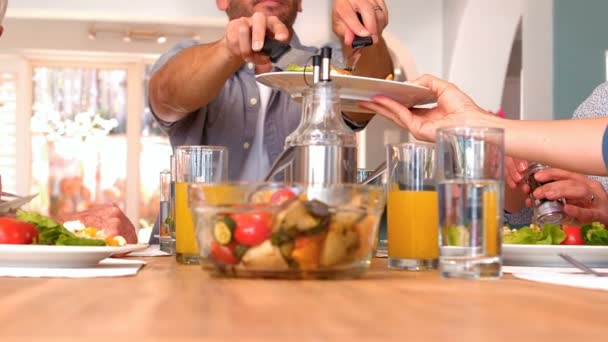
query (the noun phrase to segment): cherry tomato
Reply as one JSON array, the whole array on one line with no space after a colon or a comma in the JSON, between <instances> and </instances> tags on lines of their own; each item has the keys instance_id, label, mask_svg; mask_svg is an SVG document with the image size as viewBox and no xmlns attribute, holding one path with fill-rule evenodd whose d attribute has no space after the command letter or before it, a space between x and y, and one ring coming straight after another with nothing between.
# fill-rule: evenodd
<instances>
[{"instance_id":1,"label":"cherry tomato","mask_svg":"<svg viewBox=\"0 0 608 342\"><path fill-rule=\"evenodd\" d=\"M0 217L0 244L31 244L38 236L38 232L34 225L26 222L20 221L16 219L8 217Z\"/></svg>"},{"instance_id":2,"label":"cherry tomato","mask_svg":"<svg viewBox=\"0 0 608 342\"><path fill-rule=\"evenodd\" d=\"M217 241L213 240L211 244L211 257L215 260L213 261L219 262L225 264L234 264L238 263L238 259L235 255L234 250L236 245L235 243L231 243L227 245L220 245Z\"/></svg>"},{"instance_id":3,"label":"cherry tomato","mask_svg":"<svg viewBox=\"0 0 608 342\"><path fill-rule=\"evenodd\" d=\"M571 225L572 226L567 226L563 228L563 230L566 235L565 240L560 244L565 245L583 245L584 243L582 236L580 227Z\"/></svg>"},{"instance_id":4,"label":"cherry tomato","mask_svg":"<svg viewBox=\"0 0 608 342\"><path fill-rule=\"evenodd\" d=\"M231 217L235 221L236 227L234 233L234 238L239 243L248 246L252 246L260 244L270 237L271 233L270 224L270 215L268 212L260 211L255 212L239 214L232 214Z\"/></svg>"},{"instance_id":5,"label":"cherry tomato","mask_svg":"<svg viewBox=\"0 0 608 342\"><path fill-rule=\"evenodd\" d=\"M281 189L276 191L271 195L270 200L271 203L280 205L296 197L296 195L289 189Z\"/></svg>"}]
</instances>

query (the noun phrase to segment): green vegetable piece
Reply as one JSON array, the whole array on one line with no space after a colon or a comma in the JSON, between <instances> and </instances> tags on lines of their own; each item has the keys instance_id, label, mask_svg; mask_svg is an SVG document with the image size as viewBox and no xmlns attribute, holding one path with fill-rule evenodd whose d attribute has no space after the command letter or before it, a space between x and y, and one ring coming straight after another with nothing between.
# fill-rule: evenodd
<instances>
[{"instance_id":1,"label":"green vegetable piece","mask_svg":"<svg viewBox=\"0 0 608 342\"><path fill-rule=\"evenodd\" d=\"M545 224L541 230L541 238L537 244L547 244L558 245L562 243L566 237L566 235L561 228L561 226L556 224Z\"/></svg>"},{"instance_id":2,"label":"green vegetable piece","mask_svg":"<svg viewBox=\"0 0 608 342\"><path fill-rule=\"evenodd\" d=\"M469 232L467 228L463 226L456 226L455 225L448 227L447 234L448 246L469 246Z\"/></svg>"},{"instance_id":3,"label":"green vegetable piece","mask_svg":"<svg viewBox=\"0 0 608 342\"><path fill-rule=\"evenodd\" d=\"M79 237L74 234L57 222L43 215L33 212L18 210L17 213L17 217L19 220L33 224L36 228L39 235L37 240L35 243L40 245L91 246L106 246L106 241L99 239L92 239Z\"/></svg>"},{"instance_id":4,"label":"green vegetable piece","mask_svg":"<svg viewBox=\"0 0 608 342\"><path fill-rule=\"evenodd\" d=\"M565 239L566 235L562 230L560 226L555 224L545 224L542 229L534 227L524 227L510 233L503 235L503 242L507 244L529 244L552 245L558 245Z\"/></svg>"},{"instance_id":5,"label":"green vegetable piece","mask_svg":"<svg viewBox=\"0 0 608 342\"><path fill-rule=\"evenodd\" d=\"M250 248L244 245L238 244L235 247L234 251L234 255L240 260L247 251Z\"/></svg>"},{"instance_id":6,"label":"green vegetable piece","mask_svg":"<svg viewBox=\"0 0 608 342\"><path fill-rule=\"evenodd\" d=\"M174 229L174 220L171 216L167 216L164 221L164 224L172 229Z\"/></svg>"},{"instance_id":7,"label":"green vegetable piece","mask_svg":"<svg viewBox=\"0 0 608 342\"><path fill-rule=\"evenodd\" d=\"M581 226L581 232L585 245L608 245L608 231L602 223L596 222L595 222Z\"/></svg>"},{"instance_id":8,"label":"green vegetable piece","mask_svg":"<svg viewBox=\"0 0 608 342\"><path fill-rule=\"evenodd\" d=\"M290 64L283 70L285 71L304 72L313 72L313 67L312 65L308 66L302 66L295 64Z\"/></svg>"},{"instance_id":9,"label":"green vegetable piece","mask_svg":"<svg viewBox=\"0 0 608 342\"><path fill-rule=\"evenodd\" d=\"M106 246L106 241L99 239L93 239L75 236L61 235L57 240L55 244L65 246Z\"/></svg>"},{"instance_id":10,"label":"green vegetable piece","mask_svg":"<svg viewBox=\"0 0 608 342\"><path fill-rule=\"evenodd\" d=\"M234 228L234 221L225 217L215 222L213 230L213 234L216 241L222 245L226 245L230 243L232 239L232 231ZM227 223L227 219L232 222L233 228L231 229L229 225L230 222Z\"/></svg>"}]
</instances>

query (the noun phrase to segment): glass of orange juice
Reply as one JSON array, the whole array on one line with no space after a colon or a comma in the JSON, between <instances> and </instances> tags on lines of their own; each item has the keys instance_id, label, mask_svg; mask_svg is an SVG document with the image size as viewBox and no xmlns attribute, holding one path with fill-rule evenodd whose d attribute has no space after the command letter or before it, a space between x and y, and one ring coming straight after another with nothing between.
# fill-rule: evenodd
<instances>
[{"instance_id":1,"label":"glass of orange juice","mask_svg":"<svg viewBox=\"0 0 608 342\"><path fill-rule=\"evenodd\" d=\"M420 143L387 144L387 158L388 176L387 189L388 197L387 201L388 219L387 233L388 239L388 267L394 269L401 269L419 271L437 268L439 252L438 247L438 198L435 186L435 149L433 144Z\"/></svg>"},{"instance_id":2,"label":"glass of orange juice","mask_svg":"<svg viewBox=\"0 0 608 342\"><path fill-rule=\"evenodd\" d=\"M452 278L494 279L501 277L501 234L503 209L504 159L504 133L502 129L487 127L451 127L437 130L437 181L439 194L440 230L440 272L443 277Z\"/></svg>"},{"instance_id":3,"label":"glass of orange juice","mask_svg":"<svg viewBox=\"0 0 608 342\"><path fill-rule=\"evenodd\" d=\"M226 147L218 146L211 146L198 145L194 146L178 146L175 150L176 162L175 211L175 246L176 258L179 263L186 264L199 264L199 253L195 236L194 222L191 211L188 204L188 184L193 183L214 183L226 181L228 178L228 152Z\"/></svg>"}]
</instances>

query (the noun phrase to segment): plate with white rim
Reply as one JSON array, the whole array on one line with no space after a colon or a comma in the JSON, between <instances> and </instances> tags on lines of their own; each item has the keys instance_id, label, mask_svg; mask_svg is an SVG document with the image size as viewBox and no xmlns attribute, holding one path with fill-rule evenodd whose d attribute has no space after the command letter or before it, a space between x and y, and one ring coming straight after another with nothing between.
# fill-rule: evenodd
<instances>
[{"instance_id":1,"label":"plate with white rim","mask_svg":"<svg viewBox=\"0 0 608 342\"><path fill-rule=\"evenodd\" d=\"M371 101L374 96L381 95L386 96L396 101L409 108L412 107L432 103L436 101L434 94L427 88L407 82L402 82L358 76L337 74L331 76L332 81L338 86L341 100L341 110L348 112L362 112L366 113L370 112L357 106L357 101ZM294 100L301 102L303 93L312 83L312 73L283 71L281 72L272 72L260 74L256 76L256 80L264 85L284 91L289 93Z\"/></svg>"},{"instance_id":2,"label":"plate with white rim","mask_svg":"<svg viewBox=\"0 0 608 342\"><path fill-rule=\"evenodd\" d=\"M148 244L130 244L123 246L67 246L45 245L30 245L0 244L0 266L5 267L38 267L61 268L78 268L95 266L102 260L113 255L121 255L147 248Z\"/></svg>"},{"instance_id":3,"label":"plate with white rim","mask_svg":"<svg viewBox=\"0 0 608 342\"><path fill-rule=\"evenodd\" d=\"M521 266L544 267L573 267L557 255L559 253L564 253L571 256L590 267L604 268L608 267L608 246L567 245L534 245L512 244L502 244L503 265L508 266Z\"/></svg>"}]
</instances>

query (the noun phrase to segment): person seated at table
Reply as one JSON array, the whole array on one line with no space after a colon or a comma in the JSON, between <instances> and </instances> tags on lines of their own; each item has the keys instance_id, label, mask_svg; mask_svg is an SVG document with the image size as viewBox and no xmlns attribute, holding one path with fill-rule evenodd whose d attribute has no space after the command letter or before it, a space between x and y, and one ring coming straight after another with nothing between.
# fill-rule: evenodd
<instances>
[{"instance_id":1,"label":"person seated at table","mask_svg":"<svg viewBox=\"0 0 608 342\"><path fill-rule=\"evenodd\" d=\"M515 227L529 225L533 220L532 202L529 197L530 187L523 181L524 173L528 166L529 162L525 160L505 157L505 224ZM549 173L555 176L547 180L552 182L551 187L555 191L559 191L567 202L583 207L587 207L595 200L596 196L608 190L608 177L589 176L571 172L557 170ZM608 117L608 81L596 87L590 96L578 106L573 115L573 119L600 117Z\"/></svg>"},{"instance_id":2,"label":"person seated at table","mask_svg":"<svg viewBox=\"0 0 608 342\"><path fill-rule=\"evenodd\" d=\"M430 75L424 75L413 82L428 88L437 96L437 106L433 108L425 108L409 109L384 96L376 96L373 102L360 102L359 106L385 116L400 126L409 130L418 140L435 142L436 129L451 126L466 126L497 127L505 129L505 153L514 157L538 162L575 172L608 176L608 118L601 118L570 120L532 121L509 120L490 115L482 109L468 96L452 83ZM586 208L572 204L566 204L563 211L582 222L599 221L608 225L608 198L605 191L598 190ZM536 198L553 200L561 198L563 194L558 191L549 182L533 192ZM555 171L546 170L538 174L536 179L542 182L558 176L550 173Z\"/></svg>"}]
</instances>

